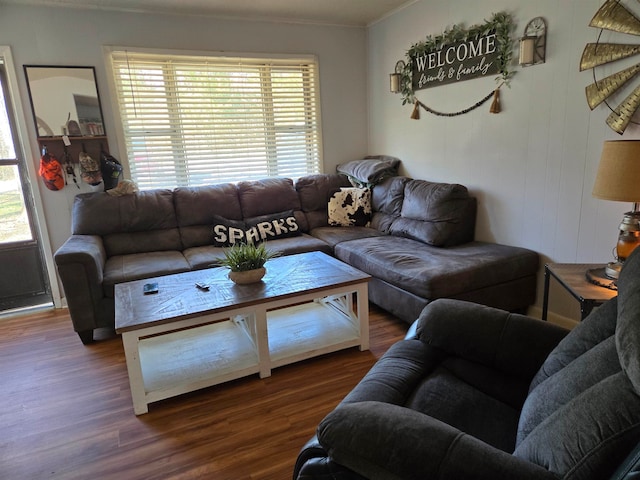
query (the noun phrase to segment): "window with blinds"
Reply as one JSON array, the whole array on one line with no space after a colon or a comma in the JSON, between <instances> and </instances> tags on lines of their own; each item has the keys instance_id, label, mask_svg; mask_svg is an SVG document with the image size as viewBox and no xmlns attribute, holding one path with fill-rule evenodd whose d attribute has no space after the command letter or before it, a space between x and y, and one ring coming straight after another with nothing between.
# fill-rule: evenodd
<instances>
[{"instance_id":1,"label":"window with blinds","mask_svg":"<svg viewBox=\"0 0 640 480\"><path fill-rule=\"evenodd\" d=\"M297 177L320 172L320 119L316 61L312 59L279 59L168 55L112 51L111 56L119 109L132 179L143 189L198 185L273 177Z\"/></svg>"}]
</instances>

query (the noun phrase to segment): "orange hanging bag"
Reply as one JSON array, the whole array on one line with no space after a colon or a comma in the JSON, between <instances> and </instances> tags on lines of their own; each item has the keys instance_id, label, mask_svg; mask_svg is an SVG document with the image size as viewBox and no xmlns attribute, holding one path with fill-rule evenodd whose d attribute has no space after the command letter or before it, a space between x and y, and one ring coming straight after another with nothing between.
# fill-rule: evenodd
<instances>
[{"instance_id":1,"label":"orange hanging bag","mask_svg":"<svg viewBox=\"0 0 640 480\"><path fill-rule=\"evenodd\" d=\"M40 160L39 173L43 180L46 187L53 191L57 191L63 189L65 185L65 181L62 167L60 163L54 155L48 152L46 146L42 149L42 155Z\"/></svg>"}]
</instances>

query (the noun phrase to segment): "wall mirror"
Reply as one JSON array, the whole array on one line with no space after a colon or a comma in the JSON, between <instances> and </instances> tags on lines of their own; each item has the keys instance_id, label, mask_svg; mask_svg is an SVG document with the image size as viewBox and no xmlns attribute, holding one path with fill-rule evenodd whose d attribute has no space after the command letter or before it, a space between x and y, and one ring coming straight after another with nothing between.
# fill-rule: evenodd
<instances>
[{"instance_id":1,"label":"wall mirror","mask_svg":"<svg viewBox=\"0 0 640 480\"><path fill-rule=\"evenodd\" d=\"M38 137L53 137L65 135L72 137L92 137L105 135L103 116L97 86L94 67L64 66L43 66L25 65L24 67L34 119L36 126Z\"/></svg>"}]
</instances>

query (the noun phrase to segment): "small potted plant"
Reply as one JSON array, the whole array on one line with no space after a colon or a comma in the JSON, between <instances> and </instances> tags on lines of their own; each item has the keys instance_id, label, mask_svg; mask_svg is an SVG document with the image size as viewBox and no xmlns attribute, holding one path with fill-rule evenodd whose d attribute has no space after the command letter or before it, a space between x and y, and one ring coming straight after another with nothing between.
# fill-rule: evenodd
<instances>
[{"instance_id":1,"label":"small potted plant","mask_svg":"<svg viewBox=\"0 0 640 480\"><path fill-rule=\"evenodd\" d=\"M265 263L270 259L278 256L278 252L273 252L267 249L264 243L257 245L250 243L239 243L232 246L224 252L224 258L220 260L220 265L229 269L229 278L237 284L246 284L258 282L263 278L266 272Z\"/></svg>"}]
</instances>

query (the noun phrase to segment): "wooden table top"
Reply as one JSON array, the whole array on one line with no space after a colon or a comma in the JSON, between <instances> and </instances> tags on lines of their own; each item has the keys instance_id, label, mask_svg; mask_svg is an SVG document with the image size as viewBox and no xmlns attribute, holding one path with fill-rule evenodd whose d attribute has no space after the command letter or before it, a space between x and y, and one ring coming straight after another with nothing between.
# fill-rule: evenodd
<instances>
[{"instance_id":1,"label":"wooden table top","mask_svg":"<svg viewBox=\"0 0 640 480\"><path fill-rule=\"evenodd\" d=\"M186 318L219 312L227 309L245 307L334 287L338 287L370 281L371 276L319 251L278 257L270 260L265 265L267 272L262 281L247 285L236 285L227 277L229 270L225 268L215 268L144 279L115 285L115 326L118 333ZM143 285L147 283L158 283L159 293L148 295L143 295ZM210 285L209 290L200 290L195 285L196 281Z\"/></svg>"},{"instance_id":2,"label":"wooden table top","mask_svg":"<svg viewBox=\"0 0 640 480\"><path fill-rule=\"evenodd\" d=\"M590 300L598 302L604 302L612 298L617 295L617 291L591 283L587 280L586 275L588 270L600 269L603 268L603 264L573 264L549 263L547 266L551 274L574 294L584 300Z\"/></svg>"}]
</instances>

